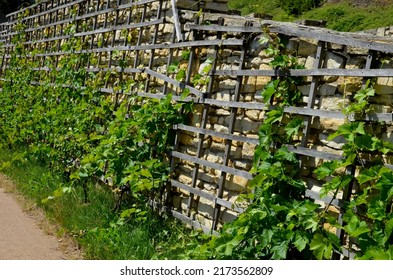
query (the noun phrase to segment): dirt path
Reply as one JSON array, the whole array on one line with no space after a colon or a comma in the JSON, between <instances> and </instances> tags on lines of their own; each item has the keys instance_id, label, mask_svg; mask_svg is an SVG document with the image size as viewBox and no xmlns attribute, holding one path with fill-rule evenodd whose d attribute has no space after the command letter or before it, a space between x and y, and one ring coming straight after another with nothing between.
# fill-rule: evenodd
<instances>
[{"instance_id":1,"label":"dirt path","mask_svg":"<svg viewBox=\"0 0 393 280\"><path fill-rule=\"evenodd\" d=\"M6 190L10 188L10 182L4 176L0 174L0 260L53 260L68 259L71 257L64 251L64 247L54 235L50 235L44 232L38 225L37 215L28 211L23 211L21 204L16 199L14 193L8 193Z\"/></svg>"}]
</instances>

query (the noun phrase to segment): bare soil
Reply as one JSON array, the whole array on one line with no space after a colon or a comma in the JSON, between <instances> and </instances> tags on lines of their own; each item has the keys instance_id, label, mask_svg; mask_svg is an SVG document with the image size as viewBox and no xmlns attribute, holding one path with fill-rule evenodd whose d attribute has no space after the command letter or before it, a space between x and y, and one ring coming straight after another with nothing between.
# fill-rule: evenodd
<instances>
[{"instance_id":1,"label":"bare soil","mask_svg":"<svg viewBox=\"0 0 393 280\"><path fill-rule=\"evenodd\" d=\"M71 238L65 235L61 236L56 235L58 227L50 223L45 217L44 213L33 204L17 194L14 184L4 175L0 173L0 260L50 260L73 259L80 259L81 255L80 251Z\"/></svg>"}]
</instances>

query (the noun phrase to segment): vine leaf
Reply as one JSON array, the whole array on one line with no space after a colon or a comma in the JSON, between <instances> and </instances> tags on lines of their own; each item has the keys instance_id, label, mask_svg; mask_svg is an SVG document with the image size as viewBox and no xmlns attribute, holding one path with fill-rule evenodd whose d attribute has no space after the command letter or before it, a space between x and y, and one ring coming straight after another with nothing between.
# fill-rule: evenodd
<instances>
[{"instance_id":1,"label":"vine leaf","mask_svg":"<svg viewBox=\"0 0 393 280\"><path fill-rule=\"evenodd\" d=\"M381 197L383 200L387 200L391 198L393 195L393 173L389 172L390 173L383 173L381 177L377 182L375 186L377 188L381 190L382 192Z\"/></svg>"},{"instance_id":2,"label":"vine leaf","mask_svg":"<svg viewBox=\"0 0 393 280\"><path fill-rule=\"evenodd\" d=\"M329 141L332 140L338 136L343 135L345 139L349 142L354 142L356 134L362 135L366 134L365 131L363 122L353 122L349 123L346 123L340 126L337 131L329 136L328 139Z\"/></svg>"},{"instance_id":3,"label":"vine leaf","mask_svg":"<svg viewBox=\"0 0 393 280\"><path fill-rule=\"evenodd\" d=\"M320 260L325 259L330 259L332 255L333 251L333 246L331 241L327 238L321 234L317 233L319 234L314 235L314 237L310 244L310 249L312 250L315 257Z\"/></svg>"},{"instance_id":4,"label":"vine leaf","mask_svg":"<svg viewBox=\"0 0 393 280\"><path fill-rule=\"evenodd\" d=\"M270 82L269 82L261 93L263 100L264 103L270 102L269 101L275 93L276 91L277 85L278 87L279 80L274 80Z\"/></svg>"},{"instance_id":5,"label":"vine leaf","mask_svg":"<svg viewBox=\"0 0 393 280\"><path fill-rule=\"evenodd\" d=\"M348 215L346 216L350 216L349 222L348 223L344 228L348 234L352 237L357 237L361 235L370 231L365 221L360 221L358 217L352 213L348 212Z\"/></svg>"},{"instance_id":6,"label":"vine leaf","mask_svg":"<svg viewBox=\"0 0 393 280\"><path fill-rule=\"evenodd\" d=\"M272 250L273 254L272 259L277 260L281 259L285 259L287 255L288 247L288 241L284 241L279 244L273 247Z\"/></svg>"},{"instance_id":7,"label":"vine leaf","mask_svg":"<svg viewBox=\"0 0 393 280\"><path fill-rule=\"evenodd\" d=\"M393 232L393 218L389 220L388 220L385 225L385 234L383 243L386 244L390 238Z\"/></svg>"},{"instance_id":8,"label":"vine leaf","mask_svg":"<svg viewBox=\"0 0 393 280\"><path fill-rule=\"evenodd\" d=\"M295 240L293 244L295 245L295 246L300 252L304 250L306 246L309 242L309 238L307 237L305 233L299 231L295 233Z\"/></svg>"},{"instance_id":9,"label":"vine leaf","mask_svg":"<svg viewBox=\"0 0 393 280\"><path fill-rule=\"evenodd\" d=\"M329 176L333 175L336 170L340 165L338 161L327 161L329 162L324 162L321 166L317 168L314 172L317 176L318 180L320 180Z\"/></svg>"},{"instance_id":10,"label":"vine leaf","mask_svg":"<svg viewBox=\"0 0 393 280\"><path fill-rule=\"evenodd\" d=\"M295 118L292 120L286 125L285 130L288 137L289 138L290 138L295 135L298 135L299 131L299 130L303 125L303 120L299 118Z\"/></svg>"}]
</instances>

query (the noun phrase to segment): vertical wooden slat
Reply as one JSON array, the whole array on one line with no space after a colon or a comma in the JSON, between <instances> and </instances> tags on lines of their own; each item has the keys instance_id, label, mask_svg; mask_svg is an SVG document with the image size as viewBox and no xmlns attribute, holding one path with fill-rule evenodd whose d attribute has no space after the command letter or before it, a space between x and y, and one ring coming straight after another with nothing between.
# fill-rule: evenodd
<instances>
[{"instance_id":1,"label":"vertical wooden slat","mask_svg":"<svg viewBox=\"0 0 393 280\"><path fill-rule=\"evenodd\" d=\"M235 125L238 108L231 107L230 110L228 133L233 134L235 130ZM232 101L237 102L240 100L240 95L243 82L243 76L237 76L236 81L233 99ZM211 230L212 232L217 229L221 207L215 200L214 203L213 221ZM222 171L218 184L217 198L222 198L223 196L227 174L225 171ZM232 144L232 140L227 139L225 142L225 148L224 152L223 165L228 166L229 161L230 157ZM239 61L239 70L243 70L245 63L245 58L247 54L246 38L243 38L244 42L241 51ZM246 22L245 27L252 25L250 22Z\"/></svg>"},{"instance_id":2,"label":"vertical wooden slat","mask_svg":"<svg viewBox=\"0 0 393 280\"><path fill-rule=\"evenodd\" d=\"M207 124L208 117L210 106L206 102L203 106L200 127L201 128L205 129ZM204 152L203 148L203 144L205 139L205 134L199 133L198 137L198 141L196 155L199 159L202 157ZM191 188L195 188L198 179L199 169L199 164L195 163L195 166L193 170ZM216 76L212 75L209 81L205 98L210 98L212 94L213 89ZM219 47L215 45L212 65L212 71L216 70ZM187 216L190 217L191 213L192 206L194 199L194 195L190 194L187 204ZM219 17L218 21L218 25L224 25L224 19ZM222 39L222 32L217 32L217 39Z\"/></svg>"}]
</instances>

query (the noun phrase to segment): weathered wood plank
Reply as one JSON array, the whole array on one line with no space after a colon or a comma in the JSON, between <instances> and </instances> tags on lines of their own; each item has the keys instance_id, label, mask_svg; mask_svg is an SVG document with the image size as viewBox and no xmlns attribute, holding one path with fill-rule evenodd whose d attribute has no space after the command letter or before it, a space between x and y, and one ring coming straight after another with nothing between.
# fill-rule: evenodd
<instances>
[{"instance_id":1,"label":"weathered wood plank","mask_svg":"<svg viewBox=\"0 0 393 280\"><path fill-rule=\"evenodd\" d=\"M223 171L231 174L243 177L243 178L251 180L254 177L248 172L229 167L223 165L210 162L206 160L200 159L196 157L181 153L176 151L172 151L171 155L177 158L185 160L201 165L216 169L217 170Z\"/></svg>"},{"instance_id":2,"label":"weathered wood plank","mask_svg":"<svg viewBox=\"0 0 393 280\"><path fill-rule=\"evenodd\" d=\"M237 141L245 143L249 143L251 144L258 145L259 143L258 139L250 138L243 136L236 135L232 134L219 132L212 130L208 129L204 129L181 124L174 126L174 129L177 129L185 131L197 133L201 133L207 135L213 136L221 138L228 140Z\"/></svg>"},{"instance_id":3,"label":"weathered wood plank","mask_svg":"<svg viewBox=\"0 0 393 280\"><path fill-rule=\"evenodd\" d=\"M188 30L212 31L218 32L245 33L263 33L263 30L259 27L247 26L249 27L241 26L222 26L213 24L211 25L203 25L191 24L187 23L186 25L185 23L185 29Z\"/></svg>"},{"instance_id":4,"label":"weathered wood plank","mask_svg":"<svg viewBox=\"0 0 393 280\"><path fill-rule=\"evenodd\" d=\"M182 89L189 89L191 93L199 97L203 97L204 95L204 93L196 89L195 88L180 82L167 76L163 74L161 74L148 68L145 68L145 73L167 82Z\"/></svg>"},{"instance_id":5,"label":"weathered wood plank","mask_svg":"<svg viewBox=\"0 0 393 280\"><path fill-rule=\"evenodd\" d=\"M325 152L315 150L299 146L288 145L284 145L287 146L289 151L299 155L307 156L315 158L319 158L327 160L337 160L342 159L342 156Z\"/></svg>"},{"instance_id":6,"label":"weathered wood plank","mask_svg":"<svg viewBox=\"0 0 393 280\"><path fill-rule=\"evenodd\" d=\"M185 191L187 191L196 195L204 198L213 202L215 200L215 196L210 193L208 193L196 188L193 188L176 180L172 179L170 181L172 185L173 186L181 189Z\"/></svg>"},{"instance_id":7,"label":"weathered wood plank","mask_svg":"<svg viewBox=\"0 0 393 280\"><path fill-rule=\"evenodd\" d=\"M334 43L356 47L391 53L393 53L393 45L390 43L383 43L375 41L371 41L359 38L356 38L346 33L342 32L335 32L320 28L314 27L313 28L309 27L301 26L293 24L280 24L279 22L269 21L263 21L263 24L269 26L270 31L292 36L296 36L305 38L309 38L326 42ZM381 41L383 41L383 37L381 37Z\"/></svg>"},{"instance_id":8,"label":"weathered wood plank","mask_svg":"<svg viewBox=\"0 0 393 280\"><path fill-rule=\"evenodd\" d=\"M72 36L75 37L79 37L92 35L99 34L116 31L119 30L130 29L134 29L144 27L152 26L156 25L161 24L165 21L162 19L158 19L160 20L156 20L145 22L132 24L128 24L99 29L94 30L85 32L76 33ZM24 42L25 45L39 43L50 42L60 40L68 39L71 37L68 35L62 35L64 36L60 36L42 39L40 40L36 40Z\"/></svg>"},{"instance_id":9,"label":"weathered wood plank","mask_svg":"<svg viewBox=\"0 0 393 280\"><path fill-rule=\"evenodd\" d=\"M286 77L290 76L297 77L320 76L337 76L360 77L393 77L393 69L333 69L291 69L287 71L277 70L216 70L211 72L212 75L225 76L255 76L278 77Z\"/></svg>"}]
</instances>

